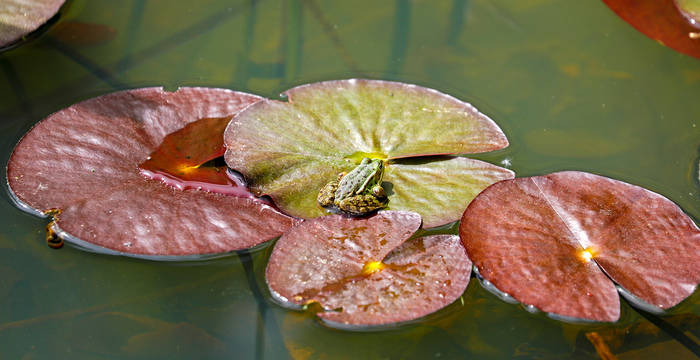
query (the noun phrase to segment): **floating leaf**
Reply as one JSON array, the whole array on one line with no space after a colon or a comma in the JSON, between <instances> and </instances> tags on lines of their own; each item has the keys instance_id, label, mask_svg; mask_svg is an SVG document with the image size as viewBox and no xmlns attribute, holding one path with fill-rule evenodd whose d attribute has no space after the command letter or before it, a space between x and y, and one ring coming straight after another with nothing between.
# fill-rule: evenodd
<instances>
[{"instance_id":1,"label":"floating leaf","mask_svg":"<svg viewBox=\"0 0 700 360\"><path fill-rule=\"evenodd\" d=\"M55 230L61 237L92 250L163 259L182 256L198 257L204 254L216 254L251 247L278 236L293 224L293 220L279 213L241 188L223 192L216 184L206 188L213 191L179 190L148 178L140 173L139 164L152 171L170 160L177 167L184 156L191 156L193 161L185 164L194 167L223 152L221 135L226 118L220 119L260 99L255 96L222 89L184 88L172 93L156 88L146 88L109 94L73 105L50 116L35 126L17 145L8 164L8 184L19 206L38 215L58 214ZM167 135L176 133L178 139L185 140L188 134L200 135L202 130L219 132L201 141L183 141L181 150L175 155ZM186 188L188 179L176 173L168 178ZM229 196L215 191L238 195Z\"/></svg>"},{"instance_id":2,"label":"floating leaf","mask_svg":"<svg viewBox=\"0 0 700 360\"><path fill-rule=\"evenodd\" d=\"M451 235L436 235L406 241L420 226L421 220L419 214L400 211L381 211L372 217L360 219L333 215L306 221L282 236L275 246L266 271L266 279L273 295L286 304L298 306L318 302L326 311L316 314L332 326L339 327L377 325L413 320L438 310L456 300L465 290L469 280L471 264L458 238Z\"/></svg>"},{"instance_id":3,"label":"floating leaf","mask_svg":"<svg viewBox=\"0 0 700 360\"><path fill-rule=\"evenodd\" d=\"M470 257L483 277L497 288L525 304L532 305L546 312L568 317L614 322L619 316L619 301L614 282L633 295L632 302L649 310L670 308L691 294L700 280L700 230L674 203L655 193L637 186L583 172L562 172L543 176L502 181L488 188L473 201L465 212L460 225L460 235Z\"/></svg>"},{"instance_id":4,"label":"floating leaf","mask_svg":"<svg viewBox=\"0 0 700 360\"><path fill-rule=\"evenodd\" d=\"M35 30L45 23L56 14L66 0L3 0L0 4L0 48L12 43Z\"/></svg>"},{"instance_id":5,"label":"floating leaf","mask_svg":"<svg viewBox=\"0 0 700 360\"><path fill-rule=\"evenodd\" d=\"M615 13L639 31L662 44L682 53L695 57L700 59L700 41L698 31L688 20L694 16L687 12L683 15L676 7L672 0L603 0ZM679 5L684 2L679 0Z\"/></svg>"},{"instance_id":6,"label":"floating leaf","mask_svg":"<svg viewBox=\"0 0 700 360\"><path fill-rule=\"evenodd\" d=\"M270 195L282 210L297 217L314 218L326 213L316 202L318 191L341 172L352 170L363 157L387 159L384 182L401 184L388 191L390 209L420 212L426 227L438 226L456 220L473 196L491 183L514 176L510 170L479 162L456 159L437 165L404 163L395 159L429 155L475 153L499 149L508 145L507 139L495 123L470 105L434 90L412 85L383 81L361 80L340 80L304 85L287 91L288 103L264 100L251 106L233 118L225 133L226 161L229 166L243 174L255 194ZM453 174L458 174L460 180L451 180L449 184L442 183L446 178L440 171L448 170ZM447 198L464 201L449 209L442 206ZM473 176L479 180L468 180Z\"/></svg>"}]
</instances>

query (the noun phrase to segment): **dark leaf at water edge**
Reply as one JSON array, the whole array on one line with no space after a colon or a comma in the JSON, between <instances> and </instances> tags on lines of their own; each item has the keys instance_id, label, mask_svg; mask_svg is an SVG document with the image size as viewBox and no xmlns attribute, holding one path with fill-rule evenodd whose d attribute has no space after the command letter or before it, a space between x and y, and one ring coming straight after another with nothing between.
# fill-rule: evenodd
<instances>
[{"instance_id":1,"label":"dark leaf at water edge","mask_svg":"<svg viewBox=\"0 0 700 360\"><path fill-rule=\"evenodd\" d=\"M315 83L297 87L284 92L290 102L264 100L251 106L233 118L225 133L226 161L230 167L242 173L253 192L259 195L269 195L282 210L291 215L303 218L313 218L327 214L316 202L318 191L340 173L350 171L365 157L385 160L384 186L390 186L387 209L420 212L426 227L433 227L458 220L468 201L491 183L515 176L511 171L481 161L463 158L437 159L442 161L425 161L413 162L399 159L421 156L476 153L500 149L509 145L505 135L493 121L469 104L435 90L414 85L383 81L352 79ZM463 199L456 203L446 199Z\"/></svg>"},{"instance_id":2,"label":"dark leaf at water edge","mask_svg":"<svg viewBox=\"0 0 700 360\"><path fill-rule=\"evenodd\" d=\"M625 21L647 36L679 52L695 57L700 58L700 30L690 24L689 17L696 16L688 13L684 15L674 4L674 0L603 0L603 2Z\"/></svg>"},{"instance_id":3,"label":"dark leaf at water edge","mask_svg":"<svg viewBox=\"0 0 700 360\"><path fill-rule=\"evenodd\" d=\"M460 235L470 257L482 276L499 290L509 294L522 303L532 305L545 312L567 317L604 321L616 321L619 316L619 300L615 283L633 295L632 304L651 310L669 309L692 294L700 279L700 231L690 218L675 204L662 196L637 186L584 172L561 172L543 176L502 181L488 188L473 201L465 212L460 225Z\"/></svg>"},{"instance_id":4,"label":"dark leaf at water edge","mask_svg":"<svg viewBox=\"0 0 700 360\"><path fill-rule=\"evenodd\" d=\"M186 188L191 177L174 175L169 178L184 184L181 190L145 176L140 164L148 165L161 159L171 159L175 165L192 169L195 175L208 172L225 173L215 168L199 169L201 163L183 162L183 155L202 162L221 153L220 136L227 117L260 99L256 96L223 89L201 88L182 88L175 92L167 92L159 88L146 88L113 93L81 102L58 112L38 123L16 146L7 167L8 181L12 193L22 208L36 214L59 210L56 226L58 235L85 247L126 255L159 258L197 257L228 252L257 245L280 235L296 222L240 189L225 194L217 193L216 187L206 191ZM176 153L167 151L167 135L174 134L181 139L203 129L220 131L201 142L183 142L191 147ZM166 148L158 149L163 142Z\"/></svg>"},{"instance_id":5,"label":"dark leaf at water edge","mask_svg":"<svg viewBox=\"0 0 700 360\"><path fill-rule=\"evenodd\" d=\"M0 48L11 44L35 30L45 23L59 11L60 7L64 4L65 0L3 0L0 4Z\"/></svg>"},{"instance_id":6,"label":"dark leaf at water edge","mask_svg":"<svg viewBox=\"0 0 700 360\"><path fill-rule=\"evenodd\" d=\"M275 246L266 271L266 280L274 296L286 306L297 307L318 302L324 310L316 314L331 327L359 328L414 320L443 308L457 299L465 290L470 278L471 264L457 236L449 235L436 235L407 240L420 227L421 221L419 214L402 211L381 211L370 218L354 218L332 215L306 221L282 236Z\"/></svg>"}]
</instances>

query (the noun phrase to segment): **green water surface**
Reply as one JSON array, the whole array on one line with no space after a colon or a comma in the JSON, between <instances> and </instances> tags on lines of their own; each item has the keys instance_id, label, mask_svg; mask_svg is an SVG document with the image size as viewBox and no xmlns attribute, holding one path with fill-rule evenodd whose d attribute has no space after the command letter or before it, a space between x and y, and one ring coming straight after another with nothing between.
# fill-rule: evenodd
<instances>
[{"instance_id":1,"label":"green water surface","mask_svg":"<svg viewBox=\"0 0 700 360\"><path fill-rule=\"evenodd\" d=\"M72 0L64 6L57 21L42 34L19 47L0 53L0 157L3 169L14 145L31 126L51 113L84 99L122 89L150 86L204 86L223 87L273 97L289 87L315 81L356 77L396 80L434 88L468 101L493 118L507 134L511 147L479 158L499 164L506 159L519 177L564 170L586 170L656 190L681 206L697 223L700 219L700 202L697 164L700 144L700 60L682 55L649 39L622 21L600 1L544 0L228 0L184 1L166 0ZM284 309L271 302L262 274L271 248L201 263L160 263L87 253L68 247L53 251L43 242L45 221L24 213L13 206L4 190L0 204L0 359L412 359L451 358L522 359L599 358L587 334L598 333L618 358L695 358L689 350L700 338L700 295L696 294L652 323L622 300L622 317L616 324L570 324L500 301L473 279L461 300L417 323L375 332L348 332L325 328L309 315ZM72 22L106 25L108 37L88 27L69 36L56 32L59 25Z\"/></svg>"}]
</instances>

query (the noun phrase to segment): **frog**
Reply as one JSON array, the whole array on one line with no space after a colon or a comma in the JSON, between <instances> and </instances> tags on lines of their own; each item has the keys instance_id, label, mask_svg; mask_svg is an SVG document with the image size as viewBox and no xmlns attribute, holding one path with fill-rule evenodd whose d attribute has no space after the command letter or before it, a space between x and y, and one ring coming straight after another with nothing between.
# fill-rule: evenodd
<instances>
[{"instance_id":1,"label":"frog","mask_svg":"<svg viewBox=\"0 0 700 360\"><path fill-rule=\"evenodd\" d=\"M341 213L354 216L364 216L387 206L388 199L382 186L381 186L384 170L384 162L380 159L363 158L360 164L347 173L340 173L336 179L329 182L320 190L317 199L319 205L326 208L331 207L337 208Z\"/></svg>"}]
</instances>

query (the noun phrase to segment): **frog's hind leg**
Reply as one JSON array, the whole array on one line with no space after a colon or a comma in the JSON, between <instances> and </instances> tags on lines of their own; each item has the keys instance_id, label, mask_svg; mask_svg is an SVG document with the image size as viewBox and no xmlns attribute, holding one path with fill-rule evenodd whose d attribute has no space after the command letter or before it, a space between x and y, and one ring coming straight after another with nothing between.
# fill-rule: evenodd
<instances>
[{"instance_id":1,"label":"frog's hind leg","mask_svg":"<svg viewBox=\"0 0 700 360\"><path fill-rule=\"evenodd\" d=\"M339 183L338 181L331 181L322 188L319 192L317 199L318 204L323 207L329 207L334 205L335 193L338 187Z\"/></svg>"},{"instance_id":2,"label":"frog's hind leg","mask_svg":"<svg viewBox=\"0 0 700 360\"><path fill-rule=\"evenodd\" d=\"M338 205L339 210L346 214L358 216L367 215L386 206L387 205L387 201L368 194L363 194L347 198L341 201Z\"/></svg>"}]
</instances>

